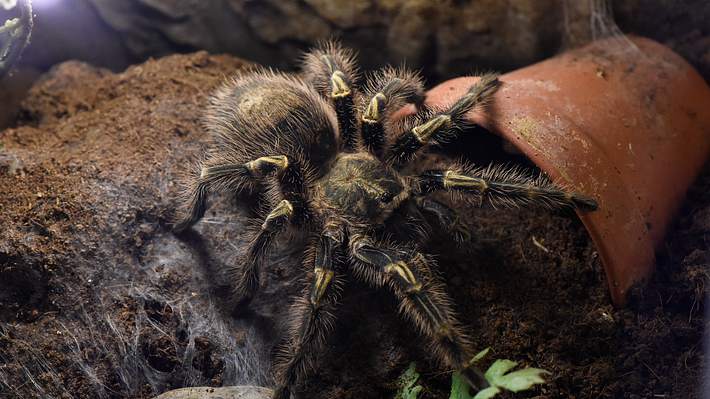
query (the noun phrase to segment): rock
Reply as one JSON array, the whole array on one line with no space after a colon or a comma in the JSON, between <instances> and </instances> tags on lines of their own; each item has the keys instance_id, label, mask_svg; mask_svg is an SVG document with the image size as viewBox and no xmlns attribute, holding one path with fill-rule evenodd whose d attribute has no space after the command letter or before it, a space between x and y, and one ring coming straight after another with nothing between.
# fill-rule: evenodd
<instances>
[{"instance_id":1,"label":"rock","mask_svg":"<svg viewBox=\"0 0 710 399\"><path fill-rule=\"evenodd\" d=\"M221 387L217 388L207 387L199 387L183 388L166 392L153 399L270 399L273 391L267 388L254 386L231 386L229 387Z\"/></svg>"},{"instance_id":2,"label":"rock","mask_svg":"<svg viewBox=\"0 0 710 399\"><path fill-rule=\"evenodd\" d=\"M310 0L303 2L224 0L208 2L188 1L177 4L168 0L134 0L119 2L100 0L88 0L95 6L102 19L122 34L124 43L131 52L142 58L150 55L167 53L178 47L199 48L243 54L257 61L278 66L293 66L294 55L324 38L339 37L348 45L359 50L365 67L371 69L388 63L397 64L404 61L416 68L424 68L443 77L468 73L474 68L508 68L532 62L553 53L561 42L561 8L557 0L508 2L489 1L463 2L433 2L426 0L391 0L383 2L371 0L341 1Z\"/></svg>"},{"instance_id":3,"label":"rock","mask_svg":"<svg viewBox=\"0 0 710 399\"><path fill-rule=\"evenodd\" d=\"M703 22L710 14L708 5L679 5L674 2L657 2L645 0L614 1L614 11L622 29L613 22L612 12L603 1L591 0L576 1L536 0L498 1L494 0L434 2L427 0L308 0L300 2L273 0L253 1L247 0L183 1L178 4L170 0L128 0L119 2L104 0L85 0L93 4L103 19L122 35L126 47L141 58L185 48L234 53L264 63L283 67L292 65L293 55L325 38L336 37L360 51L365 67L375 68L387 63L397 64L404 61L416 68L424 68L428 75L441 79L484 69L508 70L546 58L564 47L583 44L596 37L629 31L648 36L669 44L691 60L707 77L710 72L708 33ZM668 24L669 16L691 22L687 24Z\"/></svg>"}]
</instances>

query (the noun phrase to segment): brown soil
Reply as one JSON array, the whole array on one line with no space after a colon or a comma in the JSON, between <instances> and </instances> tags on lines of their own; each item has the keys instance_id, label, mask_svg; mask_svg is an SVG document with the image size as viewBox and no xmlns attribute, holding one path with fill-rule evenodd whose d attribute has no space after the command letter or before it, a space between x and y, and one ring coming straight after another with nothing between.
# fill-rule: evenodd
<instances>
[{"instance_id":1,"label":"brown soil","mask_svg":"<svg viewBox=\"0 0 710 399\"><path fill-rule=\"evenodd\" d=\"M0 306L0 398L149 397L169 389L190 385L271 384L268 369L273 345L282 335L282 324L291 296L300 290L299 242L282 242L265 272L264 288L248 314L234 315L223 305L227 283L222 269L240 256L244 247L243 226L254 214L232 198L219 198L203 221L185 237L172 236L168 225L180 176L199 153L206 137L198 125L209 92L225 77L247 65L237 59L199 53L150 61L118 75L74 62L59 65L36 84L24 102L17 127L0 132ZM633 292L629 307L612 308L598 257L580 222L572 216L532 211L470 210L468 217L476 228L473 245L453 249L436 231L428 251L437 255L449 291L478 348L492 346L494 358L509 358L554 372L550 383L518 397L573 398L700 398L703 358L704 309L710 259L710 171L707 167L692 189L658 257L658 271L648 285ZM303 387L303 398L392 398L396 379L410 361L417 361L425 389L422 398L447 397L450 374L427 361L428 347L396 315L396 303L385 293L375 292L352 281L346 289L336 330L312 378Z\"/></svg>"}]
</instances>

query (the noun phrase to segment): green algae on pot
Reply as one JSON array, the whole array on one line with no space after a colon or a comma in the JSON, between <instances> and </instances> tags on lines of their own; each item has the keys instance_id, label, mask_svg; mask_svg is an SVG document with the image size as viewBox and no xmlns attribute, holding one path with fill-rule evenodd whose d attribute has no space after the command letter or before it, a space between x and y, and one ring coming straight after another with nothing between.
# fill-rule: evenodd
<instances>
[{"instance_id":1,"label":"green algae on pot","mask_svg":"<svg viewBox=\"0 0 710 399\"><path fill-rule=\"evenodd\" d=\"M707 159L710 148L710 88L698 73L683 59L664 46L645 38L633 37L628 41L617 38L598 41L548 60L502 75L503 84L487 113L472 114L472 119L507 140L555 180L593 197L599 202L599 211L579 215L597 247L604 265L612 298L615 304L622 305L631 286L647 277L655 267L654 247L661 243L665 232L687 189ZM438 105L447 104L461 96L476 78L462 77L443 82L428 93L428 103Z\"/></svg>"}]
</instances>

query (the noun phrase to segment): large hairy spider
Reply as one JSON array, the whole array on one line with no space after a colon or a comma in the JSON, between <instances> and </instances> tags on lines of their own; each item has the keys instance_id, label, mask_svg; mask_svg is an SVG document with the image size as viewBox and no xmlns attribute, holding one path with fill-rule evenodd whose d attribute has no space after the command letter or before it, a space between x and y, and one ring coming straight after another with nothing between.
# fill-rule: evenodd
<instances>
[{"instance_id":1,"label":"large hairy spider","mask_svg":"<svg viewBox=\"0 0 710 399\"><path fill-rule=\"evenodd\" d=\"M597 208L594 200L562 189L543 178L532 178L516 170L499 167L476 168L456 162L416 175L403 175L403 169L415 160L420 149L456 136L467 125L466 113L485 104L500 84L496 75L485 75L448 109L433 110L423 105L424 96L423 83L417 74L401 69L386 68L370 76L362 94L357 87L358 73L353 53L329 42L305 55L301 77L262 70L238 76L224 85L213 96L204 122L213 139L200 170L186 191L184 217L174 226L177 233L195 224L205 213L207 195L218 192L235 192L247 189L259 191L266 210L262 225L257 229L243 262L233 267L234 293L238 306L245 306L259 289L259 269L276 236L291 228L307 232L312 237L305 255L307 287L302 297L293 304L290 332L277 369L275 398L288 399L294 386L306 376L334 323L337 301L347 272L375 288L388 288L401 303L400 311L432 344L434 356L447 368L459 371L474 390L488 386L481 373L471 365L472 351L430 257L417 251L417 243L393 241L390 233L412 224L438 223L453 235L462 230L452 208L427 196L439 191L457 193L454 203L501 206L539 205L547 208L572 207L588 211ZM418 112L411 116L393 119L392 114L407 104L414 104Z\"/></svg>"}]
</instances>

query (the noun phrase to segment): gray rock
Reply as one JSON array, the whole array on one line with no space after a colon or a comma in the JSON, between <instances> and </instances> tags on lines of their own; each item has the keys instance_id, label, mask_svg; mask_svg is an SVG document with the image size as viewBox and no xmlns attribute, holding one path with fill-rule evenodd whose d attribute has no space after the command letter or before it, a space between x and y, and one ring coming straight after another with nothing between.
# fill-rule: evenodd
<instances>
[{"instance_id":1,"label":"gray rock","mask_svg":"<svg viewBox=\"0 0 710 399\"><path fill-rule=\"evenodd\" d=\"M269 388L254 386L232 386L230 387L220 387L216 388L210 387L198 387L182 388L166 392L153 399L266 399L271 398L273 391Z\"/></svg>"}]
</instances>

